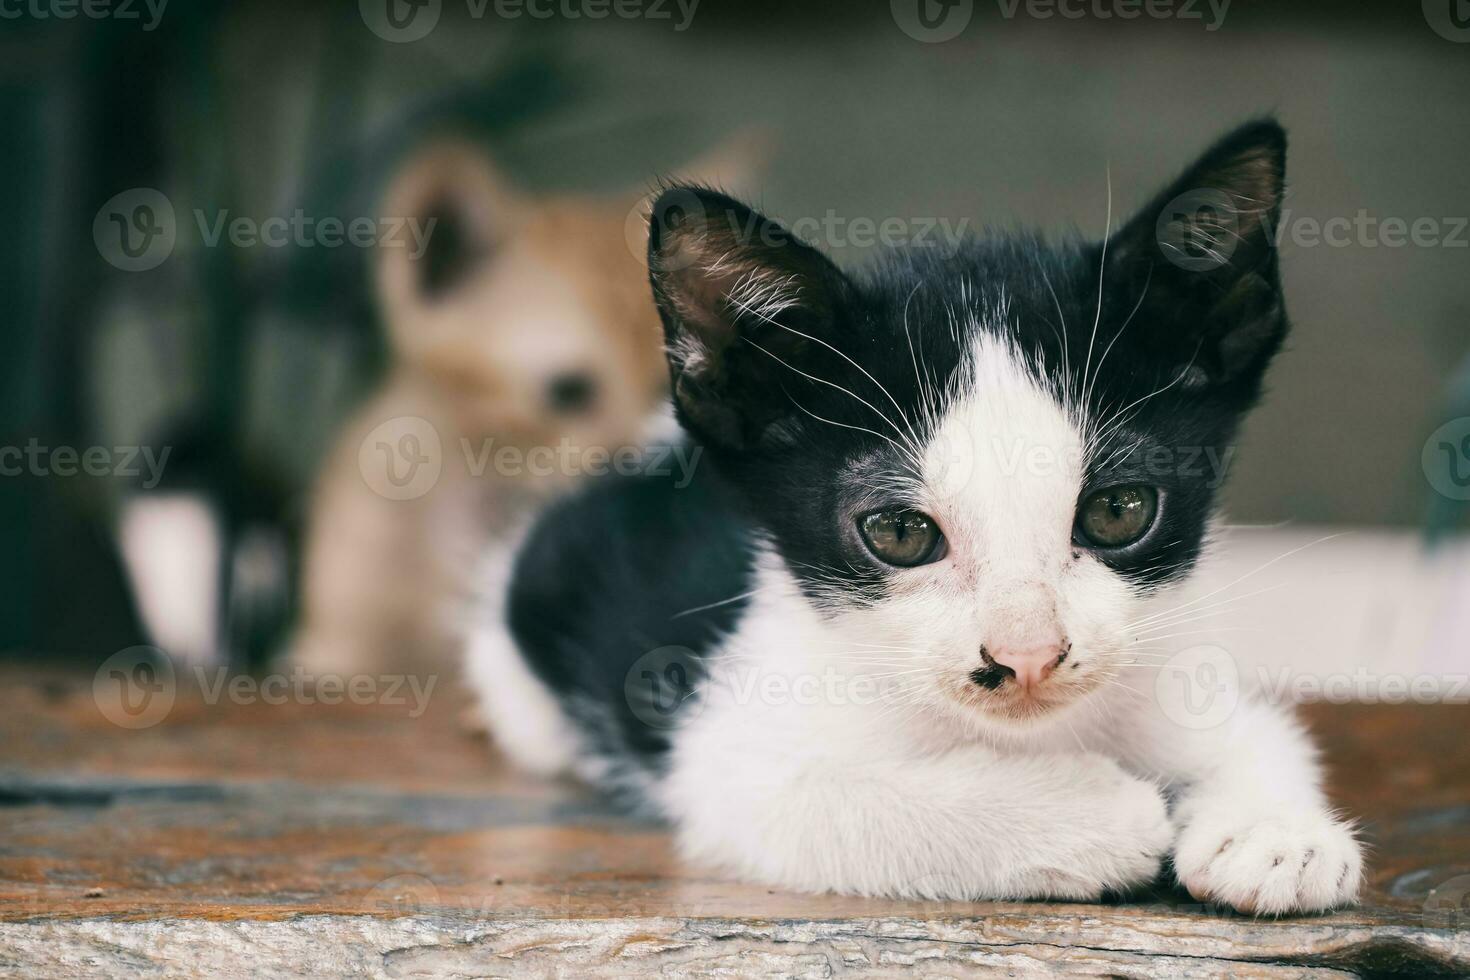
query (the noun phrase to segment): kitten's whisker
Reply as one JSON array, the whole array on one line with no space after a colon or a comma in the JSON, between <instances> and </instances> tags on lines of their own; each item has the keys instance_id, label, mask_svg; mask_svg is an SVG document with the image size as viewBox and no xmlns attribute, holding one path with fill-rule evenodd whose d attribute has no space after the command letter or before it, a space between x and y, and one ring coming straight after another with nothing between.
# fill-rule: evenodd
<instances>
[{"instance_id":1,"label":"kitten's whisker","mask_svg":"<svg viewBox=\"0 0 1470 980\"><path fill-rule=\"evenodd\" d=\"M917 458L920 454L914 435L912 423L908 418L902 406L886 387L851 357L833 345L819 338L795 329L751 308L740 306L743 310L758 317L771 325L824 347L841 357L866 377L894 406L907 429L901 428L883 413L848 389L829 381L807 374L788 364L786 366L812 380L827 384L850 395L886 420L914 451Z\"/></svg>"},{"instance_id":2,"label":"kitten's whisker","mask_svg":"<svg viewBox=\"0 0 1470 980\"><path fill-rule=\"evenodd\" d=\"M1138 300L1127 318L1108 344L1099 360L1093 380L1094 386L1107 358L1114 346L1132 321L1146 298L1152 277L1153 267L1150 266L1144 287ZM1091 390L1083 396L1090 400ZM1135 446L1142 444L1142 439ZM1110 464L1104 464L1104 469Z\"/></svg>"},{"instance_id":3,"label":"kitten's whisker","mask_svg":"<svg viewBox=\"0 0 1470 980\"><path fill-rule=\"evenodd\" d=\"M816 376L797 368L753 340L747 337L742 339L749 344L795 373L814 382L828 386L844 393L866 407L891 427L907 445L902 445L890 438L883 436L888 442L894 446L917 467L920 462L916 445L910 436L891 419L865 399L839 384ZM860 427L836 422L816 415L803 407L793 397L792 402L812 417L831 424L879 435L880 434Z\"/></svg>"},{"instance_id":4,"label":"kitten's whisker","mask_svg":"<svg viewBox=\"0 0 1470 980\"><path fill-rule=\"evenodd\" d=\"M869 434L886 441L902 453L906 453L905 448L887 436L867 428L839 422L825 418L807 409L793 398L792 403L801 411L816 420L839 427Z\"/></svg>"},{"instance_id":5,"label":"kitten's whisker","mask_svg":"<svg viewBox=\"0 0 1470 980\"><path fill-rule=\"evenodd\" d=\"M1179 625L1222 614L1228 607L1248 599L1284 588L1290 583L1280 583L1245 593L1216 600L1195 610L1190 607L1220 592L1223 588L1169 610L1127 625L1123 628L1125 632L1134 635L1145 634L1150 628L1163 628ZM1232 586L1245 579L1248 575L1238 580Z\"/></svg>"},{"instance_id":6,"label":"kitten's whisker","mask_svg":"<svg viewBox=\"0 0 1470 980\"><path fill-rule=\"evenodd\" d=\"M1104 425L1111 425L1105 435L1098 436L1098 442L1102 441L1120 426L1122 422L1117 425L1112 425L1113 420L1145 402L1166 392L1187 377L1199 352L1198 344L1194 353L1174 380L1150 393L1137 399L1118 412L1114 413Z\"/></svg>"},{"instance_id":7,"label":"kitten's whisker","mask_svg":"<svg viewBox=\"0 0 1470 980\"><path fill-rule=\"evenodd\" d=\"M1061 325L1061 337L1063 345L1063 358L1062 395L1063 407L1067 410L1068 414L1081 421L1077 406L1071 390L1071 377L1068 333L1064 316L1060 302L1043 264L1037 262L1044 282L1054 302Z\"/></svg>"},{"instance_id":8,"label":"kitten's whisker","mask_svg":"<svg viewBox=\"0 0 1470 980\"><path fill-rule=\"evenodd\" d=\"M1222 633L1260 633L1265 631L1253 626L1218 626L1213 629L1188 629L1175 633L1166 633L1160 636L1148 636L1147 640L1159 644L1169 639L1178 639L1182 636L1218 636ZM1188 622L1181 625L1188 626Z\"/></svg>"},{"instance_id":9,"label":"kitten's whisker","mask_svg":"<svg viewBox=\"0 0 1470 980\"><path fill-rule=\"evenodd\" d=\"M695 613L705 611L753 597L766 589L761 587L721 600L683 610L670 616L670 619L675 619Z\"/></svg>"},{"instance_id":10,"label":"kitten's whisker","mask_svg":"<svg viewBox=\"0 0 1470 980\"><path fill-rule=\"evenodd\" d=\"M1107 172L1107 205L1105 233L1102 241L1095 317L1089 342L1082 380L1081 400L1084 409L1090 398L1091 385L1095 383L1095 375L1089 380L1092 355L1100 322L1103 299L1106 264L1111 227L1112 201L1110 166Z\"/></svg>"}]
</instances>

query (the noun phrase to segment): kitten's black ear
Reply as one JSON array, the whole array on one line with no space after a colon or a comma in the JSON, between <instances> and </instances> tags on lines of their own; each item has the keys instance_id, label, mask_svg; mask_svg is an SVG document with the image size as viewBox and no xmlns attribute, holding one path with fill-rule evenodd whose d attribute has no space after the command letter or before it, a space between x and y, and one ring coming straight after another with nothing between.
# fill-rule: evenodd
<instances>
[{"instance_id":1,"label":"kitten's black ear","mask_svg":"<svg viewBox=\"0 0 1470 980\"><path fill-rule=\"evenodd\" d=\"M654 298L664 325L675 403L683 423L705 441L736 451L779 439L786 429L780 423L797 413L801 393L814 383L811 376L825 369L811 363L831 350L840 307L849 286L845 277L827 257L793 237L784 227L720 193L682 185L667 190L654 202L650 219L649 266Z\"/></svg>"},{"instance_id":2,"label":"kitten's black ear","mask_svg":"<svg viewBox=\"0 0 1470 980\"><path fill-rule=\"evenodd\" d=\"M1286 135L1273 119L1243 125L1215 144L1196 163L1109 241L1106 280L1111 298L1127 313L1136 307L1132 329L1142 336L1152 355L1161 356L1184 372L1183 381L1192 386L1240 383L1253 387L1285 336L1287 327L1275 245L1275 232L1284 191Z\"/></svg>"}]
</instances>

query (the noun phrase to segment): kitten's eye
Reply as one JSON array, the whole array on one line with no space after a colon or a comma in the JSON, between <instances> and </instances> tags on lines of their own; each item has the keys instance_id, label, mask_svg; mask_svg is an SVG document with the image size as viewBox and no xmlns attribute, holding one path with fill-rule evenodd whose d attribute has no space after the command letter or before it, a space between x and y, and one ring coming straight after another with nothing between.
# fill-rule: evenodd
<instances>
[{"instance_id":1,"label":"kitten's eye","mask_svg":"<svg viewBox=\"0 0 1470 980\"><path fill-rule=\"evenodd\" d=\"M942 558L945 552L944 538L936 523L927 515L911 509L896 509L871 513L858 519L859 529L868 547L876 557L888 564L901 567L911 567L926 564Z\"/></svg>"},{"instance_id":2,"label":"kitten's eye","mask_svg":"<svg viewBox=\"0 0 1470 980\"><path fill-rule=\"evenodd\" d=\"M1102 548L1111 549L1121 548L1140 540L1151 526L1157 513L1158 497L1156 489L1145 486L1119 486L1102 490L1087 497L1079 507L1076 524L1081 536L1086 543Z\"/></svg>"}]
</instances>

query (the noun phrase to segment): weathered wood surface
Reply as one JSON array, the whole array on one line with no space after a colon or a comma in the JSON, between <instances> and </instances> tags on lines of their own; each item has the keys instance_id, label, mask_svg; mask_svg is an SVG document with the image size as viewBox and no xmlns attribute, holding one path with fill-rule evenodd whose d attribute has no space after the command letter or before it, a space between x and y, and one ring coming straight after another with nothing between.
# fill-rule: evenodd
<instances>
[{"instance_id":1,"label":"weathered wood surface","mask_svg":"<svg viewBox=\"0 0 1470 980\"><path fill-rule=\"evenodd\" d=\"M1470 709L1463 707L1320 706L1305 711L1327 747L1335 798L1363 820L1372 848L1370 889L1362 908L1330 915L1271 922L1194 905L1185 894L1163 886L1112 904L888 902L790 894L733 883L678 864L660 827L624 820L584 790L515 776L457 719L460 705L446 683L420 718L408 706L210 705L182 691L162 722L141 730L120 729L98 711L90 678L34 676L0 672L0 976L501 976L745 975L805 976L957 975L1183 977L1470 976Z\"/></svg>"}]
</instances>

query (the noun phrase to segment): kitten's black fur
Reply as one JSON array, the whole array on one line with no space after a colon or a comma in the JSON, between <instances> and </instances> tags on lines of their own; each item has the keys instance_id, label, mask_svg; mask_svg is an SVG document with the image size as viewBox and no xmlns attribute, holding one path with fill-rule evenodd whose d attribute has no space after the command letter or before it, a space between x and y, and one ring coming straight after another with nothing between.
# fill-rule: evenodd
<instances>
[{"instance_id":1,"label":"kitten's black fur","mask_svg":"<svg viewBox=\"0 0 1470 980\"><path fill-rule=\"evenodd\" d=\"M565 700L597 743L655 766L668 745L665 729L648 726L628 705L624 683L633 664L650 650L675 644L689 649L689 684L701 659L740 621L757 539L767 540L817 605L879 599L891 571L858 542L854 526L878 479L905 475L895 423L921 444L932 434L919 408L923 385L951 393L960 388L978 332L1002 329L1040 367L1044 382L1079 393L1084 414L1099 422L1124 414L1092 453L1085 491L1122 483L1145 482L1160 489L1160 517L1142 541L1104 559L1141 588L1185 575L1198 555L1217 487L1213 471L1189 472L1183 461L1193 452L1223 453L1260 391L1264 369L1288 330L1272 234L1283 192L1286 135L1274 121L1262 120L1232 132L1106 242L1050 244L1030 235L986 237L949 249L913 248L892 251L851 276L772 222L720 193L690 186L667 189L652 209L649 250L652 288L665 324L677 416L710 461L685 490L657 476L608 480L548 512L518 558L509 606L511 631L536 674ZM793 302L755 311L730 297L768 301L775 291Z\"/></svg>"}]
</instances>

